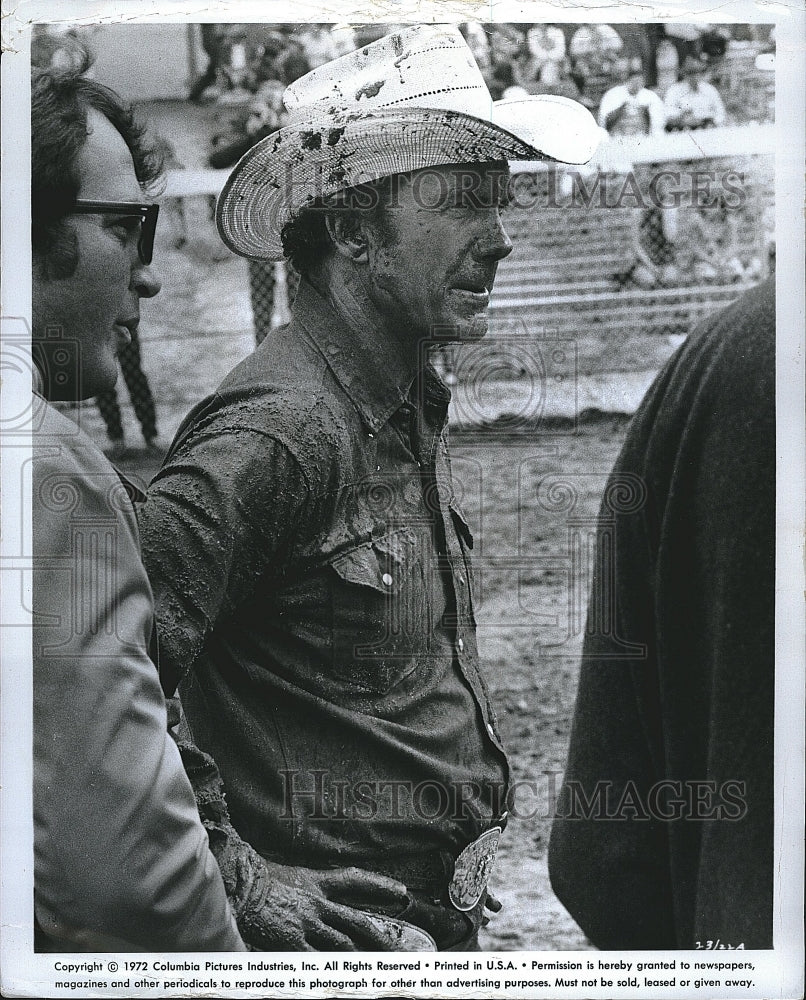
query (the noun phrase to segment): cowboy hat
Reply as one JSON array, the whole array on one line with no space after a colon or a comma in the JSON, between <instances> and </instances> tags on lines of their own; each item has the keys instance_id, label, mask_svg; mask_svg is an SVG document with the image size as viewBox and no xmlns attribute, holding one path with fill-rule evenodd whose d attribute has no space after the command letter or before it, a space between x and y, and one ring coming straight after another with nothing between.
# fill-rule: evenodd
<instances>
[{"instance_id":1,"label":"cowboy hat","mask_svg":"<svg viewBox=\"0 0 806 1000\"><path fill-rule=\"evenodd\" d=\"M283 256L280 234L284 226L302 209L341 190L395 174L455 163L546 159L575 164L588 162L600 140L600 133L591 114L578 103L566 98L544 95L493 102L478 66L456 26L418 25L394 33L352 53L318 67L287 88L283 99L288 115L286 125L251 148L234 167L217 201L216 220L221 238L235 253L253 259L276 260Z\"/></svg>"}]
</instances>

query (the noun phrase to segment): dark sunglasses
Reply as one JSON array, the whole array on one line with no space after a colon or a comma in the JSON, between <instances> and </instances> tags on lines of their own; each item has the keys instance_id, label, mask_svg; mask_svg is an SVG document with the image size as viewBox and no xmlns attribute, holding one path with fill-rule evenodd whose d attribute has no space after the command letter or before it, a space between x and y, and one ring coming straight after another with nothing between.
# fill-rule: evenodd
<instances>
[{"instance_id":1,"label":"dark sunglasses","mask_svg":"<svg viewBox=\"0 0 806 1000\"><path fill-rule=\"evenodd\" d=\"M141 223L141 232L138 242L138 251L141 262L145 265L151 264L153 257L154 238L159 210L159 204L144 204L129 202L115 202L80 200L76 201L71 214L90 214L113 215L139 218Z\"/></svg>"}]
</instances>

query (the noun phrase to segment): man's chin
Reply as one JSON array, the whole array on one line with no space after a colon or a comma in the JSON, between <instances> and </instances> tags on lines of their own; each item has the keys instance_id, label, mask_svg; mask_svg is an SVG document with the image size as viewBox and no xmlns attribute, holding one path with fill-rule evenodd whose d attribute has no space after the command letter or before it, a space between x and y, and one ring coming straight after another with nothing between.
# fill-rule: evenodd
<instances>
[{"instance_id":1,"label":"man's chin","mask_svg":"<svg viewBox=\"0 0 806 1000\"><path fill-rule=\"evenodd\" d=\"M489 320L485 310L472 315L454 316L449 318L432 328L430 339L432 343L459 343L479 341L486 336L489 326Z\"/></svg>"},{"instance_id":2,"label":"man's chin","mask_svg":"<svg viewBox=\"0 0 806 1000\"><path fill-rule=\"evenodd\" d=\"M481 312L470 318L465 319L457 325L457 341L462 342L474 342L482 339L487 335L489 327L489 320L486 312Z\"/></svg>"}]
</instances>

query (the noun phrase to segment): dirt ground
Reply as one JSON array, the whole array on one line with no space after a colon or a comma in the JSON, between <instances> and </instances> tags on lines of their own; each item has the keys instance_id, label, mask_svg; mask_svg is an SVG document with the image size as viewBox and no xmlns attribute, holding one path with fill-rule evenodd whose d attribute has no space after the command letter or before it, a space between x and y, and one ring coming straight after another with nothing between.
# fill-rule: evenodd
<instances>
[{"instance_id":1,"label":"dirt ground","mask_svg":"<svg viewBox=\"0 0 806 1000\"><path fill-rule=\"evenodd\" d=\"M578 423L559 418L514 435L504 426L458 433L453 437L452 462L457 491L474 529L479 644L519 790L490 887L505 905L481 936L484 950L566 950L592 947L550 890L546 864L552 786L560 783L573 704L589 582L585 555L605 480L623 439L625 418L600 414ZM156 399L161 446L166 447L187 411L254 347L245 262L227 253L217 239L204 198L187 202L184 225L187 241L179 247L183 221L168 209L161 214L155 258L163 281L163 291L155 300L142 303L143 364ZM129 451L118 464L144 486L160 465L161 452L146 452L121 379L118 389ZM103 426L91 401L72 413L103 447L106 443ZM178 151L189 166L196 166L187 133Z\"/></svg>"},{"instance_id":2,"label":"dirt ground","mask_svg":"<svg viewBox=\"0 0 806 1000\"><path fill-rule=\"evenodd\" d=\"M505 905L482 935L482 948L493 950L566 950L592 947L553 894L549 885L546 858L550 826L550 797L563 771L579 663L590 574L584 558L606 477L623 440L624 420L603 418L580 428L576 434L543 432L511 439L494 433L455 436L451 450L455 478L468 486L462 500L475 530L475 570L479 600L478 615L479 645L511 761L512 777L519 790L502 842L490 888Z\"/></svg>"}]
</instances>

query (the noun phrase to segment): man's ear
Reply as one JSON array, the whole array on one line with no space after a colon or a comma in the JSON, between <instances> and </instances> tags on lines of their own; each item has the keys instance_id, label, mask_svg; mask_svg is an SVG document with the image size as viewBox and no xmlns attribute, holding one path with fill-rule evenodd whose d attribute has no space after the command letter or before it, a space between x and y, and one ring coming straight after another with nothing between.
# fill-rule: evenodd
<instances>
[{"instance_id":1,"label":"man's ear","mask_svg":"<svg viewBox=\"0 0 806 1000\"><path fill-rule=\"evenodd\" d=\"M368 244L361 214L352 210L335 210L326 212L325 223L328 233L336 251L340 254L356 263L366 263L368 259Z\"/></svg>"}]
</instances>

